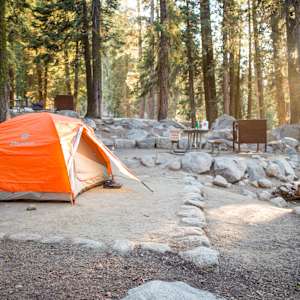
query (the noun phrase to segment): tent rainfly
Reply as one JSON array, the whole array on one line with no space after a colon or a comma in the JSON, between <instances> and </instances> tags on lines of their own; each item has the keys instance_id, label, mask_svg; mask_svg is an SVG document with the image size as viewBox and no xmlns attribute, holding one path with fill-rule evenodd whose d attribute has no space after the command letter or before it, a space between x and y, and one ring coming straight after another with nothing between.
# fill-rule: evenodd
<instances>
[{"instance_id":1,"label":"tent rainfly","mask_svg":"<svg viewBox=\"0 0 300 300\"><path fill-rule=\"evenodd\" d=\"M42 200L61 200L74 202L76 196L88 189L95 186L108 179L112 179L112 168L110 164L114 163L121 172L130 178L139 181L113 153L100 141L96 138L92 129L84 124L81 120L48 113L31 113L14 118L0 124L0 200L15 200L19 199Z\"/></svg>"}]
</instances>

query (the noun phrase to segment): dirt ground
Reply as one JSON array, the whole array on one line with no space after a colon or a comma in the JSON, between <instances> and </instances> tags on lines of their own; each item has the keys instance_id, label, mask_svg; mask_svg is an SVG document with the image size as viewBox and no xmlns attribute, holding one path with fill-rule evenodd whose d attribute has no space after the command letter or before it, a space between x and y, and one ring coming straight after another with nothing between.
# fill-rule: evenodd
<instances>
[{"instance_id":1,"label":"dirt ground","mask_svg":"<svg viewBox=\"0 0 300 300\"><path fill-rule=\"evenodd\" d=\"M245 197L226 189L205 187L207 209L208 231L213 247L220 251L220 267L212 272L205 272L183 262L176 254L156 255L152 256L138 251L130 257L103 256L90 250L82 250L64 245L44 245L37 243L19 243L8 241L0 241L0 299L64 299L68 297L74 299L120 299L128 289L148 280L155 279L185 281L193 286L206 289L230 299L300 299L300 217L291 213L291 209L280 209L266 202ZM125 184L121 190L105 190L98 188L81 195L76 206L64 203L35 203L36 211L25 211L30 203L0 203L0 232L27 232L82 237L105 241L123 238L136 241L168 241L170 232L176 228L179 219L175 214L182 202L180 193L183 187L183 172L172 172L160 167L151 168L137 167L133 170L154 189L156 193L151 193L137 183L118 177ZM120 154L123 158L150 153L150 151L124 151ZM204 182L207 176L203 175L198 178Z\"/></svg>"}]
</instances>

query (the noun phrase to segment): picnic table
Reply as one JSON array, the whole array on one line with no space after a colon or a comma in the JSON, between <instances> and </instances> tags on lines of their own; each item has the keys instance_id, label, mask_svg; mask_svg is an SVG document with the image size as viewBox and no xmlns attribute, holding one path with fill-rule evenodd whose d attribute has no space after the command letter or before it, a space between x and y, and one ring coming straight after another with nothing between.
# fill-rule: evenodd
<instances>
[{"instance_id":1,"label":"picnic table","mask_svg":"<svg viewBox=\"0 0 300 300\"><path fill-rule=\"evenodd\" d=\"M184 130L184 133L186 133L188 137L188 144L187 149L190 150L194 147L196 149L201 149L202 139L202 135L208 132L209 130L207 129L193 128L189 128Z\"/></svg>"}]
</instances>

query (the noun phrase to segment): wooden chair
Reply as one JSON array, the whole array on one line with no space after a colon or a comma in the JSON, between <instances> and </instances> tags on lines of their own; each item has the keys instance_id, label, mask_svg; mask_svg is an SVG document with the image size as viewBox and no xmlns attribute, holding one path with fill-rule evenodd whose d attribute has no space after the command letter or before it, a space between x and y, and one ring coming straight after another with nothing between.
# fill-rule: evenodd
<instances>
[{"instance_id":1,"label":"wooden chair","mask_svg":"<svg viewBox=\"0 0 300 300\"><path fill-rule=\"evenodd\" d=\"M247 144L257 144L257 152L259 149L259 144L265 144L265 151L267 151L267 121L265 120L238 120L234 122L233 123L233 149L235 152L235 144L238 144L238 152L240 152L240 144L246 143Z\"/></svg>"},{"instance_id":2,"label":"wooden chair","mask_svg":"<svg viewBox=\"0 0 300 300\"><path fill-rule=\"evenodd\" d=\"M72 95L57 95L54 100L54 106L56 110L74 110L74 99Z\"/></svg>"}]
</instances>

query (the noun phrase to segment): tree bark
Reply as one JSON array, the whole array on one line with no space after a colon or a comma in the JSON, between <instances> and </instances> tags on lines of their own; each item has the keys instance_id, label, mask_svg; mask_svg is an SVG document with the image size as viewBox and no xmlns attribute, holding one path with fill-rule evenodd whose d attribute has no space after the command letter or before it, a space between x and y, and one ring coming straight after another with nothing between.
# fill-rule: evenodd
<instances>
[{"instance_id":1,"label":"tree bark","mask_svg":"<svg viewBox=\"0 0 300 300\"><path fill-rule=\"evenodd\" d=\"M42 63L40 59L39 58L36 64L37 77L38 93L38 100L39 102L44 100L43 95L43 74Z\"/></svg>"},{"instance_id":2,"label":"tree bark","mask_svg":"<svg viewBox=\"0 0 300 300\"><path fill-rule=\"evenodd\" d=\"M259 31L257 19L257 11L258 1L254 0L252 7L253 30L254 34L254 44L255 50L254 57L255 65L256 79L258 96L259 114L259 118L261 119L265 119L265 113L264 92L263 83L262 64L261 53L259 37Z\"/></svg>"},{"instance_id":3,"label":"tree bark","mask_svg":"<svg viewBox=\"0 0 300 300\"><path fill-rule=\"evenodd\" d=\"M5 121L7 116L8 110L8 105L6 95L7 69L6 38L6 23L5 19L6 5L6 0L0 0L0 122L1 122Z\"/></svg>"},{"instance_id":4,"label":"tree bark","mask_svg":"<svg viewBox=\"0 0 300 300\"><path fill-rule=\"evenodd\" d=\"M86 0L82 0L82 41L84 53L85 68L86 74L86 79L87 101L87 116L93 116L93 113L95 110L93 91L93 85L92 72L91 63L90 46L88 32L88 16Z\"/></svg>"},{"instance_id":5,"label":"tree bark","mask_svg":"<svg viewBox=\"0 0 300 300\"><path fill-rule=\"evenodd\" d=\"M65 78L65 82L66 94L68 95L72 95L71 85L70 74L70 70L69 55L67 47L67 45L65 45L64 48L64 60Z\"/></svg>"},{"instance_id":6,"label":"tree bark","mask_svg":"<svg viewBox=\"0 0 300 300\"><path fill-rule=\"evenodd\" d=\"M43 80L44 78L43 87L43 108L47 107L46 106L48 95L48 62L45 62L44 65L44 76Z\"/></svg>"},{"instance_id":7,"label":"tree bark","mask_svg":"<svg viewBox=\"0 0 300 300\"><path fill-rule=\"evenodd\" d=\"M235 106L236 106L235 98L236 92L236 75L235 71L236 61L235 45L231 45L229 66L230 84L230 115L236 117L235 114L236 110Z\"/></svg>"},{"instance_id":8,"label":"tree bark","mask_svg":"<svg viewBox=\"0 0 300 300\"><path fill-rule=\"evenodd\" d=\"M79 107L78 102L78 97L79 79L79 58L80 60L79 51L79 41L76 41L75 51L74 68L74 96L73 94L75 106L75 110L78 111Z\"/></svg>"},{"instance_id":9,"label":"tree bark","mask_svg":"<svg viewBox=\"0 0 300 300\"><path fill-rule=\"evenodd\" d=\"M12 65L10 65L9 68L9 99L10 103L12 103L13 105L15 98L15 73L14 69Z\"/></svg>"},{"instance_id":10,"label":"tree bark","mask_svg":"<svg viewBox=\"0 0 300 300\"><path fill-rule=\"evenodd\" d=\"M214 63L213 45L211 24L209 0L200 0L200 7L201 34L202 46L202 63L204 82L204 86L206 109L206 115L208 120L210 124L216 119L218 115L218 111L216 95L215 70Z\"/></svg>"},{"instance_id":11,"label":"tree bark","mask_svg":"<svg viewBox=\"0 0 300 300\"><path fill-rule=\"evenodd\" d=\"M228 30L229 26L228 17L229 19L228 10L228 4L226 0L223 0L223 20L222 24L223 46L223 87L222 85L223 91L223 112L226 114L230 114L230 99L229 80L229 54L228 47L229 49L228 40Z\"/></svg>"},{"instance_id":12,"label":"tree bark","mask_svg":"<svg viewBox=\"0 0 300 300\"><path fill-rule=\"evenodd\" d=\"M241 57L241 34L239 34L239 47L237 59L236 64L237 64L236 77L236 84L235 103L235 116L237 119L241 119L242 117L242 107L241 98L240 83Z\"/></svg>"},{"instance_id":13,"label":"tree bark","mask_svg":"<svg viewBox=\"0 0 300 300\"><path fill-rule=\"evenodd\" d=\"M137 0L137 14L138 14L137 18L138 28L138 59L140 64L142 60L142 54L143 56L142 49L142 28L141 9L141 1L139 0ZM140 108L139 115L140 118L144 118L145 114L146 101L145 96L141 96L139 100L140 104ZM140 89L141 84L139 82L139 91Z\"/></svg>"},{"instance_id":14,"label":"tree bark","mask_svg":"<svg viewBox=\"0 0 300 300\"><path fill-rule=\"evenodd\" d=\"M283 81L282 68L281 62L282 58L280 54L280 50L281 45L280 40L280 34L279 23L280 17L277 8L273 13L271 17L271 23L272 35L271 33L273 48L273 60L274 68L275 86L275 90L277 109L277 116L279 125L283 125L286 121L286 109L285 105Z\"/></svg>"},{"instance_id":15,"label":"tree bark","mask_svg":"<svg viewBox=\"0 0 300 300\"><path fill-rule=\"evenodd\" d=\"M193 46L194 43L193 38L193 34L191 28L191 21L190 8L189 3L190 5L190 0L186 0L187 14L186 19L187 33L186 46L187 50L188 72L188 91L190 106L190 114L191 122L193 129L196 125L196 108L195 104L194 87L194 67Z\"/></svg>"},{"instance_id":16,"label":"tree bark","mask_svg":"<svg viewBox=\"0 0 300 300\"><path fill-rule=\"evenodd\" d=\"M167 22L168 18L167 11L167 0L160 0L160 22L161 28L160 35L159 52L158 75L159 94L158 105L158 120L162 120L167 118L168 114L168 109L169 87L169 57L168 53L169 49L169 45L167 33Z\"/></svg>"},{"instance_id":17,"label":"tree bark","mask_svg":"<svg viewBox=\"0 0 300 300\"><path fill-rule=\"evenodd\" d=\"M290 96L290 124L300 123L300 59L300 46L299 42L300 34L300 0L286 0L285 3L286 20L287 38L288 67L288 77Z\"/></svg>"},{"instance_id":18,"label":"tree bark","mask_svg":"<svg viewBox=\"0 0 300 300\"><path fill-rule=\"evenodd\" d=\"M252 117L253 100L252 97L252 39L251 20L251 4L250 0L248 0L248 88L247 115L247 119L251 119Z\"/></svg>"},{"instance_id":19,"label":"tree bark","mask_svg":"<svg viewBox=\"0 0 300 300\"><path fill-rule=\"evenodd\" d=\"M149 94L148 105L148 116L151 120L155 118L155 107L156 91L155 86L156 88L155 80L154 80L156 75L155 72L155 40L154 27L154 23L155 7L154 0L150 0L150 15L151 35L151 55L153 63L152 62L151 69L151 85Z\"/></svg>"},{"instance_id":20,"label":"tree bark","mask_svg":"<svg viewBox=\"0 0 300 300\"><path fill-rule=\"evenodd\" d=\"M92 3L92 57L93 65L92 63L93 75L93 101L88 108L87 115L91 117L97 118L101 118L102 110L101 108L102 104L102 66L100 48L101 48L100 33L100 24L101 4L100 0L93 0Z\"/></svg>"}]
</instances>

